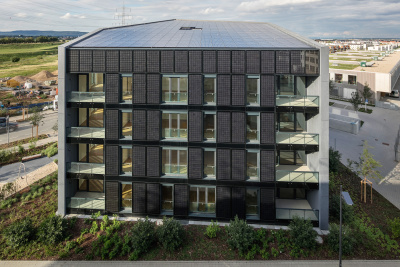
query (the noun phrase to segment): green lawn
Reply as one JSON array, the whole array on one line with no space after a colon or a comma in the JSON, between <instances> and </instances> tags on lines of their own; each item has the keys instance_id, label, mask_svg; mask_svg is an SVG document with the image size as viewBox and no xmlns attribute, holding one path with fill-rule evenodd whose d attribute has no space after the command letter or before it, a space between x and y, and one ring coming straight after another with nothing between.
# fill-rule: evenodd
<instances>
[{"instance_id":1,"label":"green lawn","mask_svg":"<svg viewBox=\"0 0 400 267\"><path fill-rule=\"evenodd\" d=\"M337 66L333 66L333 63L330 63L329 66L329 68L335 69L339 69L352 70L359 66L360 65L344 64L337 64Z\"/></svg>"},{"instance_id":2,"label":"green lawn","mask_svg":"<svg viewBox=\"0 0 400 267\"><path fill-rule=\"evenodd\" d=\"M373 60L371 59L365 59L349 58L335 57L337 58L333 57L335 56L330 56L330 58L328 59L333 60L348 61L359 61L357 62L364 61L369 62Z\"/></svg>"}]
</instances>

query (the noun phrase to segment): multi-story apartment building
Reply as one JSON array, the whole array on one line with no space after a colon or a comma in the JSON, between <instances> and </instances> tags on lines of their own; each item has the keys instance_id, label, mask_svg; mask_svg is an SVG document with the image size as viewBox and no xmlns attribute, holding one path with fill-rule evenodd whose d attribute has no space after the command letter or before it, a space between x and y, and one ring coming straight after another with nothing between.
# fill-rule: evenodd
<instances>
[{"instance_id":1,"label":"multi-story apartment building","mask_svg":"<svg viewBox=\"0 0 400 267\"><path fill-rule=\"evenodd\" d=\"M58 213L118 213L122 216L174 216L179 218L207 220L213 219L228 220L237 215L251 222L264 223L285 223L296 215L313 221L323 229L328 228L328 57L329 51L327 47L267 23L172 20L103 29L88 34L59 47L59 200Z\"/></svg>"}]
</instances>

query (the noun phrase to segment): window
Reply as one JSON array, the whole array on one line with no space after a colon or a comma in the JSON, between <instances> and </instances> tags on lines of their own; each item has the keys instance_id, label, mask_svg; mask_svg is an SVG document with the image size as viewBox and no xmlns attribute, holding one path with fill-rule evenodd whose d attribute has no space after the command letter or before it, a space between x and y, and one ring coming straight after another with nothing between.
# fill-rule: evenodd
<instances>
[{"instance_id":1,"label":"window","mask_svg":"<svg viewBox=\"0 0 400 267\"><path fill-rule=\"evenodd\" d=\"M99 108L79 108L79 127L88 127L103 128L104 126L104 110Z\"/></svg>"},{"instance_id":2,"label":"window","mask_svg":"<svg viewBox=\"0 0 400 267\"><path fill-rule=\"evenodd\" d=\"M162 185L162 200L161 207L162 211L172 212L173 210L173 185Z\"/></svg>"},{"instance_id":3,"label":"window","mask_svg":"<svg viewBox=\"0 0 400 267\"><path fill-rule=\"evenodd\" d=\"M190 212L195 213L201 212L202 213L215 213L215 205L216 201L215 191L215 187L196 187L192 186L194 187L190 187Z\"/></svg>"},{"instance_id":4,"label":"window","mask_svg":"<svg viewBox=\"0 0 400 267\"><path fill-rule=\"evenodd\" d=\"M259 152L257 151L247 151L247 174L247 178L250 180L258 180L259 178Z\"/></svg>"},{"instance_id":5,"label":"window","mask_svg":"<svg viewBox=\"0 0 400 267\"><path fill-rule=\"evenodd\" d=\"M259 103L259 76L247 76L246 83L246 90L247 104L250 105L258 105Z\"/></svg>"},{"instance_id":6,"label":"window","mask_svg":"<svg viewBox=\"0 0 400 267\"><path fill-rule=\"evenodd\" d=\"M283 199L306 199L306 192L304 188L278 188L278 198Z\"/></svg>"},{"instance_id":7,"label":"window","mask_svg":"<svg viewBox=\"0 0 400 267\"><path fill-rule=\"evenodd\" d=\"M207 104L215 104L216 102L216 77L212 77L206 76L204 78L204 103Z\"/></svg>"},{"instance_id":8,"label":"window","mask_svg":"<svg viewBox=\"0 0 400 267\"><path fill-rule=\"evenodd\" d=\"M124 137L132 137L132 120L133 120L132 116L132 112L128 112L122 111L121 114L122 127L121 130L122 131L121 136Z\"/></svg>"},{"instance_id":9,"label":"window","mask_svg":"<svg viewBox=\"0 0 400 267\"><path fill-rule=\"evenodd\" d=\"M102 180L98 180L90 179L91 180L83 179L78 179L78 191L95 192L103 192L103 182Z\"/></svg>"},{"instance_id":10,"label":"window","mask_svg":"<svg viewBox=\"0 0 400 267\"><path fill-rule=\"evenodd\" d=\"M215 140L216 138L216 116L215 114L211 114L205 113L203 116L204 120L203 122L204 126L203 127L203 131L204 139L207 140Z\"/></svg>"},{"instance_id":11,"label":"window","mask_svg":"<svg viewBox=\"0 0 400 267\"><path fill-rule=\"evenodd\" d=\"M302 132L306 130L306 122L304 113L298 113L287 112L283 113L278 113L278 117L277 121L278 125L278 131L285 132Z\"/></svg>"},{"instance_id":12,"label":"window","mask_svg":"<svg viewBox=\"0 0 400 267\"><path fill-rule=\"evenodd\" d=\"M187 150L185 149L175 149L177 148L171 149L163 148L162 155L162 173L168 175L178 175L182 176L182 175L186 176L187 172Z\"/></svg>"},{"instance_id":13,"label":"window","mask_svg":"<svg viewBox=\"0 0 400 267\"><path fill-rule=\"evenodd\" d=\"M174 76L170 75L172 76L163 76L162 81L162 101L165 102L187 102L188 81L187 76Z\"/></svg>"},{"instance_id":14,"label":"window","mask_svg":"<svg viewBox=\"0 0 400 267\"><path fill-rule=\"evenodd\" d=\"M132 75L124 75L126 74L122 75L122 101L125 102L131 102L132 100Z\"/></svg>"},{"instance_id":15,"label":"window","mask_svg":"<svg viewBox=\"0 0 400 267\"><path fill-rule=\"evenodd\" d=\"M341 74L335 74L335 82L338 83L342 83L343 77L343 75Z\"/></svg>"},{"instance_id":16,"label":"window","mask_svg":"<svg viewBox=\"0 0 400 267\"><path fill-rule=\"evenodd\" d=\"M103 145L91 144L79 144L78 147L78 154L79 162L98 163L103 163Z\"/></svg>"},{"instance_id":17,"label":"window","mask_svg":"<svg viewBox=\"0 0 400 267\"><path fill-rule=\"evenodd\" d=\"M162 118L162 132L163 138L187 138L187 113L171 113L163 111Z\"/></svg>"},{"instance_id":18,"label":"window","mask_svg":"<svg viewBox=\"0 0 400 267\"><path fill-rule=\"evenodd\" d=\"M251 189L247 188L246 191L246 216L257 216L259 215L258 198L258 189Z\"/></svg>"},{"instance_id":19,"label":"window","mask_svg":"<svg viewBox=\"0 0 400 267\"><path fill-rule=\"evenodd\" d=\"M127 211L131 211L132 209L132 183L122 183L121 186L121 206L122 210Z\"/></svg>"},{"instance_id":20,"label":"window","mask_svg":"<svg viewBox=\"0 0 400 267\"><path fill-rule=\"evenodd\" d=\"M205 149L203 154L204 160L203 159L204 170L203 172L205 177L211 178L215 178L216 176L216 151L214 150Z\"/></svg>"},{"instance_id":21,"label":"window","mask_svg":"<svg viewBox=\"0 0 400 267\"><path fill-rule=\"evenodd\" d=\"M82 74L78 75L78 88L79 92L103 92L104 75L101 73L91 73L87 74Z\"/></svg>"},{"instance_id":22,"label":"window","mask_svg":"<svg viewBox=\"0 0 400 267\"><path fill-rule=\"evenodd\" d=\"M257 114L248 113L247 116L246 121L247 141L250 142L258 142L259 140L259 115Z\"/></svg>"},{"instance_id":23,"label":"window","mask_svg":"<svg viewBox=\"0 0 400 267\"><path fill-rule=\"evenodd\" d=\"M294 78L294 76L292 75L278 75L276 85L277 83L277 94L280 95L295 95Z\"/></svg>"},{"instance_id":24,"label":"window","mask_svg":"<svg viewBox=\"0 0 400 267\"><path fill-rule=\"evenodd\" d=\"M297 150L299 151L282 151L282 150L278 152L279 157L279 161L278 161L280 165L302 165L306 164L307 158L305 152L306 151Z\"/></svg>"},{"instance_id":25,"label":"window","mask_svg":"<svg viewBox=\"0 0 400 267\"><path fill-rule=\"evenodd\" d=\"M87 84L87 75L79 75L78 78L78 86L79 92L87 92L88 85Z\"/></svg>"},{"instance_id":26,"label":"window","mask_svg":"<svg viewBox=\"0 0 400 267\"><path fill-rule=\"evenodd\" d=\"M121 148L121 152L122 168L122 173L132 173L132 148Z\"/></svg>"},{"instance_id":27,"label":"window","mask_svg":"<svg viewBox=\"0 0 400 267\"><path fill-rule=\"evenodd\" d=\"M357 76L353 75L348 75L348 84L355 85L357 84Z\"/></svg>"}]
</instances>

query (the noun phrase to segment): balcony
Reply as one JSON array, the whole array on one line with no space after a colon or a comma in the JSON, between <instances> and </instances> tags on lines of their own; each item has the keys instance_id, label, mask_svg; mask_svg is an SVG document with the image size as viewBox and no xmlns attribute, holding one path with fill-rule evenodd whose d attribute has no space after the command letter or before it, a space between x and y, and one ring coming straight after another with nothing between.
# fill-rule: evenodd
<instances>
[{"instance_id":1,"label":"balcony","mask_svg":"<svg viewBox=\"0 0 400 267\"><path fill-rule=\"evenodd\" d=\"M164 128L163 130L164 134L164 138L187 138L188 134L187 131L187 129L183 129L169 128Z\"/></svg>"},{"instance_id":2,"label":"balcony","mask_svg":"<svg viewBox=\"0 0 400 267\"><path fill-rule=\"evenodd\" d=\"M163 164L163 168L162 172L167 175L186 175L187 173L187 165L168 164Z\"/></svg>"},{"instance_id":3,"label":"balcony","mask_svg":"<svg viewBox=\"0 0 400 267\"><path fill-rule=\"evenodd\" d=\"M276 180L277 182L300 183L312 183L316 184L319 183L319 173L317 172L312 172L307 166L285 165L280 165L276 167Z\"/></svg>"},{"instance_id":4,"label":"balcony","mask_svg":"<svg viewBox=\"0 0 400 267\"><path fill-rule=\"evenodd\" d=\"M67 137L76 138L105 138L105 128L89 127L72 127L68 128L68 133Z\"/></svg>"},{"instance_id":5,"label":"balcony","mask_svg":"<svg viewBox=\"0 0 400 267\"><path fill-rule=\"evenodd\" d=\"M88 174L92 175L95 174L104 175L105 173L105 164L95 163L89 163L73 162L69 162L71 163L67 163L67 172L69 173L82 174Z\"/></svg>"},{"instance_id":6,"label":"balcony","mask_svg":"<svg viewBox=\"0 0 400 267\"><path fill-rule=\"evenodd\" d=\"M290 132L277 132L276 135L276 143L279 145L311 145L318 146L319 144L319 135L317 134L304 133Z\"/></svg>"},{"instance_id":7,"label":"balcony","mask_svg":"<svg viewBox=\"0 0 400 267\"><path fill-rule=\"evenodd\" d=\"M105 101L105 92L82 92L72 91L74 92L69 92L67 100L68 100L68 102L80 103L84 102L85 103L104 103Z\"/></svg>"},{"instance_id":8,"label":"balcony","mask_svg":"<svg viewBox=\"0 0 400 267\"><path fill-rule=\"evenodd\" d=\"M100 210L104 210L105 208L105 194L103 193L87 192L77 192L74 197L67 198L67 208L82 209Z\"/></svg>"},{"instance_id":9,"label":"balcony","mask_svg":"<svg viewBox=\"0 0 400 267\"><path fill-rule=\"evenodd\" d=\"M186 92L177 93L173 92L163 92L162 95L162 101L165 102L178 102L176 103L182 102L186 103L188 98L188 93Z\"/></svg>"},{"instance_id":10,"label":"balcony","mask_svg":"<svg viewBox=\"0 0 400 267\"><path fill-rule=\"evenodd\" d=\"M304 200L296 199L276 199L276 219L283 220L290 220L297 216L305 220L319 221L319 211L311 208L311 207L307 200L303 199Z\"/></svg>"},{"instance_id":11,"label":"balcony","mask_svg":"<svg viewBox=\"0 0 400 267\"><path fill-rule=\"evenodd\" d=\"M289 107L287 106L296 107L319 107L319 97L317 96L308 96L288 95L277 95L276 98L276 106L284 106Z\"/></svg>"}]
</instances>

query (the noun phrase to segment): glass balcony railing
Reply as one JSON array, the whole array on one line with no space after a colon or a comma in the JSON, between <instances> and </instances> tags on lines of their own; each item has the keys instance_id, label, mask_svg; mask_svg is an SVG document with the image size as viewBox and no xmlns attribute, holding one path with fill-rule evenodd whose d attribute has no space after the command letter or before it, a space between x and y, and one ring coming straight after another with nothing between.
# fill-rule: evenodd
<instances>
[{"instance_id":1,"label":"glass balcony railing","mask_svg":"<svg viewBox=\"0 0 400 267\"><path fill-rule=\"evenodd\" d=\"M279 182L288 182L309 183L318 183L319 181L319 173L317 172L311 172L297 171L277 170L276 173L276 181Z\"/></svg>"},{"instance_id":2,"label":"glass balcony railing","mask_svg":"<svg viewBox=\"0 0 400 267\"><path fill-rule=\"evenodd\" d=\"M290 220L297 216L305 220L318 221L319 219L319 212L318 210L308 209L301 209L281 208L276 208L276 219L279 219Z\"/></svg>"},{"instance_id":3,"label":"glass balcony railing","mask_svg":"<svg viewBox=\"0 0 400 267\"><path fill-rule=\"evenodd\" d=\"M104 210L105 208L105 201L104 197L102 198L89 198L73 197L69 197L71 198L67 198L67 206L68 208L85 209L91 209Z\"/></svg>"},{"instance_id":4,"label":"glass balcony railing","mask_svg":"<svg viewBox=\"0 0 400 267\"><path fill-rule=\"evenodd\" d=\"M283 144L302 145L318 145L319 143L319 136L318 134L300 133L276 132L276 143L279 144Z\"/></svg>"},{"instance_id":5,"label":"glass balcony railing","mask_svg":"<svg viewBox=\"0 0 400 267\"><path fill-rule=\"evenodd\" d=\"M68 133L67 137L78 138L105 138L105 130L104 128L88 127L71 127L69 128L68 129Z\"/></svg>"},{"instance_id":6,"label":"glass balcony railing","mask_svg":"<svg viewBox=\"0 0 400 267\"><path fill-rule=\"evenodd\" d=\"M188 94L187 92L183 92L179 93L175 92L163 92L162 95L162 101L165 102L187 102Z\"/></svg>"},{"instance_id":7,"label":"glass balcony railing","mask_svg":"<svg viewBox=\"0 0 400 267\"><path fill-rule=\"evenodd\" d=\"M105 164L95 163L89 163L73 162L69 162L71 163L67 163L67 172L71 173L84 174L97 174L104 175L105 173Z\"/></svg>"},{"instance_id":8,"label":"glass balcony railing","mask_svg":"<svg viewBox=\"0 0 400 267\"><path fill-rule=\"evenodd\" d=\"M132 208L132 199L122 199L121 207L124 208Z\"/></svg>"},{"instance_id":9,"label":"glass balcony railing","mask_svg":"<svg viewBox=\"0 0 400 267\"><path fill-rule=\"evenodd\" d=\"M188 134L187 133L187 129L183 129L169 128L165 128L163 129L164 133L164 137L167 138L187 138Z\"/></svg>"},{"instance_id":10,"label":"glass balcony railing","mask_svg":"<svg viewBox=\"0 0 400 267\"><path fill-rule=\"evenodd\" d=\"M195 202L191 202L190 205L190 212L198 212L211 213L215 213L215 203L208 203L198 202L200 203Z\"/></svg>"},{"instance_id":11,"label":"glass balcony railing","mask_svg":"<svg viewBox=\"0 0 400 267\"><path fill-rule=\"evenodd\" d=\"M74 92L69 92L68 97L68 102L85 102L104 103L105 101L105 93L103 92L84 92L72 91Z\"/></svg>"},{"instance_id":12,"label":"glass balcony railing","mask_svg":"<svg viewBox=\"0 0 400 267\"><path fill-rule=\"evenodd\" d=\"M187 165L168 164L167 164L164 164L162 170L163 168L162 172L167 175L180 174L187 174Z\"/></svg>"},{"instance_id":13,"label":"glass balcony railing","mask_svg":"<svg viewBox=\"0 0 400 267\"><path fill-rule=\"evenodd\" d=\"M208 104L212 104L216 102L216 93L204 93L204 102Z\"/></svg>"},{"instance_id":14,"label":"glass balcony railing","mask_svg":"<svg viewBox=\"0 0 400 267\"><path fill-rule=\"evenodd\" d=\"M305 107L318 107L319 105L319 97L317 96L308 96L288 95L277 95L276 98L276 106Z\"/></svg>"},{"instance_id":15,"label":"glass balcony railing","mask_svg":"<svg viewBox=\"0 0 400 267\"><path fill-rule=\"evenodd\" d=\"M248 91L247 96L247 103L250 105L259 105L259 94L257 93L249 93Z\"/></svg>"},{"instance_id":16,"label":"glass balcony railing","mask_svg":"<svg viewBox=\"0 0 400 267\"><path fill-rule=\"evenodd\" d=\"M204 129L204 138L207 139L215 139L216 137L216 133L215 129Z\"/></svg>"}]
</instances>

